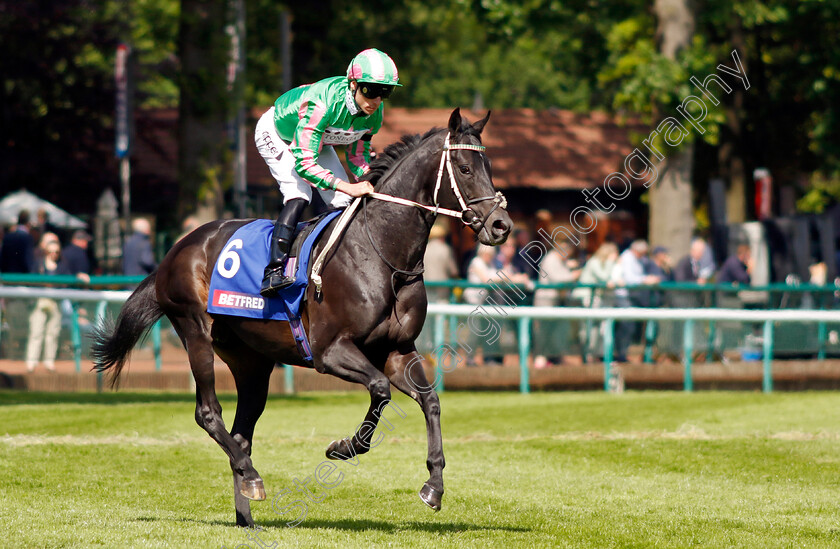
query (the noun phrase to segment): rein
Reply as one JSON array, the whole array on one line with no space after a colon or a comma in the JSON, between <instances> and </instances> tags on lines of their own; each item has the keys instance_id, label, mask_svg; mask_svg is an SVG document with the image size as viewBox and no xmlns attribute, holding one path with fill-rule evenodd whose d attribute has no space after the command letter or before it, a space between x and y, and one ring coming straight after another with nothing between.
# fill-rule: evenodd
<instances>
[{"instance_id":1,"label":"rein","mask_svg":"<svg viewBox=\"0 0 840 549\"><path fill-rule=\"evenodd\" d=\"M374 242L370 229L370 224L368 223L367 210L367 200L366 201L363 196L363 209L366 233L370 243L374 250L383 262L392 270L391 279L391 286L394 297L398 299L395 286L395 277L399 274L403 275L409 278L422 275L424 271L422 267L416 271L403 270L396 267L386 258Z\"/></svg>"}]
</instances>

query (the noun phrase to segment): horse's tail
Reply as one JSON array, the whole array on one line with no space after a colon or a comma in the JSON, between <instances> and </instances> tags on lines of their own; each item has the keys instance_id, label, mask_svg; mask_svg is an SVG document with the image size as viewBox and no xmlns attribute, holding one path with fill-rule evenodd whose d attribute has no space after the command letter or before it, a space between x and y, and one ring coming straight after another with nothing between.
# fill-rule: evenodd
<instances>
[{"instance_id":1,"label":"horse's tail","mask_svg":"<svg viewBox=\"0 0 840 549\"><path fill-rule=\"evenodd\" d=\"M93 342L91 350L95 370L99 372L111 370L110 385L115 386L132 349L142 337L146 335L153 324L164 315L156 299L155 281L157 272L155 271L142 281L125 303L115 321L110 317L103 320L102 324L94 329L92 336Z\"/></svg>"}]
</instances>

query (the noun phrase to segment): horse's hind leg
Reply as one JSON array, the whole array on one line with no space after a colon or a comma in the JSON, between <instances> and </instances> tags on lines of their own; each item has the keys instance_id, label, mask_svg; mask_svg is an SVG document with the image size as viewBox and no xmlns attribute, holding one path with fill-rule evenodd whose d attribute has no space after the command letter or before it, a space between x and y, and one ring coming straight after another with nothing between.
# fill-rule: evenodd
<instances>
[{"instance_id":1,"label":"horse's hind leg","mask_svg":"<svg viewBox=\"0 0 840 549\"><path fill-rule=\"evenodd\" d=\"M242 493L251 499L266 499L262 480L253 466L249 455L244 452L240 444L227 432L221 414L221 407L215 392L214 354L210 332L209 318L202 313L193 315L171 318L173 325L184 343L188 353L188 357L196 384L196 421L220 446L229 458L233 469L243 477L243 485L249 488Z\"/></svg>"},{"instance_id":2,"label":"horse's hind leg","mask_svg":"<svg viewBox=\"0 0 840 549\"><path fill-rule=\"evenodd\" d=\"M228 365L234 377L237 390L237 405L236 414L230 434L244 452L250 456L255 425L264 410L266 403L270 376L274 366L274 361L248 347L232 334L227 334L222 338L214 337L215 350ZM246 481L243 475L231 463L234 483L234 493L237 525L253 527L254 523L251 516L250 499L259 499L257 491L263 487L254 485L252 481ZM214 336L217 330L217 323L214 327Z\"/></svg>"},{"instance_id":3,"label":"horse's hind leg","mask_svg":"<svg viewBox=\"0 0 840 549\"><path fill-rule=\"evenodd\" d=\"M424 413L426 423L428 444L427 467L430 473L430 477L421 490L419 495L423 502L436 511L441 509L444 490L442 472L445 465L440 424L440 408L439 397L427 380L422 365L422 359L413 346L403 352L393 351L386 362L385 372L393 385L399 390L418 402Z\"/></svg>"}]
</instances>

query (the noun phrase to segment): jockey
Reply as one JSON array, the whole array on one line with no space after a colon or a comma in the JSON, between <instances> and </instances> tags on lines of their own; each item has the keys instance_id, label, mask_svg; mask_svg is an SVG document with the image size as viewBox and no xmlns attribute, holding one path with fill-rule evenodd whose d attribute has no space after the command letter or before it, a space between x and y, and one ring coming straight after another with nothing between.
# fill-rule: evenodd
<instances>
[{"instance_id":1,"label":"jockey","mask_svg":"<svg viewBox=\"0 0 840 549\"><path fill-rule=\"evenodd\" d=\"M255 137L257 147L279 185L283 198L283 205L271 235L270 260L265 269L260 293L265 297L275 296L279 290L292 284L295 277L285 277L283 272L299 216L312 197L312 187L318 189L327 205L334 208L346 207L352 199L373 192L370 182L357 182L369 169L371 138L381 128L383 117L383 102L399 84L398 72L392 58L377 49L367 49L355 56L348 67L346 77L338 76L295 88L282 95L257 123ZM350 181L335 152L333 145L345 145L346 159L355 181Z\"/></svg>"}]
</instances>

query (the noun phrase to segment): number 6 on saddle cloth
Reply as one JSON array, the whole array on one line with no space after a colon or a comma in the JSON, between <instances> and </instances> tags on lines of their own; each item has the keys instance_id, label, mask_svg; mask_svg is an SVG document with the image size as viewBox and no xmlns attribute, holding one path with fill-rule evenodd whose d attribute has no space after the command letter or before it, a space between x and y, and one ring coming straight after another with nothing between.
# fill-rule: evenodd
<instances>
[{"instance_id":1,"label":"number 6 on saddle cloth","mask_svg":"<svg viewBox=\"0 0 840 549\"><path fill-rule=\"evenodd\" d=\"M289 321L301 356L311 364L312 354L300 317L300 309L308 282L311 251L321 233L343 210L333 210L316 219L298 224L294 243L285 270L287 276L296 276L295 284L283 289L276 298L263 298L260 294L260 286L263 276L263 270L268 261L270 240L274 223L270 220L262 219L256 220L241 227L230 237L218 259L212 273L207 306L207 313L271 320Z\"/></svg>"}]
</instances>

